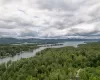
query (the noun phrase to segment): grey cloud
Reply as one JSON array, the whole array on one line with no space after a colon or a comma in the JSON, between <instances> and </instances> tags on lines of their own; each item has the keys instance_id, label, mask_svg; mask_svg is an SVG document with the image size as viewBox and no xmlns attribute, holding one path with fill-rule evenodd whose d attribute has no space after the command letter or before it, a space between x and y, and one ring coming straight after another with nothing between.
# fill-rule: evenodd
<instances>
[{"instance_id":1,"label":"grey cloud","mask_svg":"<svg viewBox=\"0 0 100 80\"><path fill-rule=\"evenodd\" d=\"M74 33L74 36L78 36L76 35L81 36L92 36L94 34L98 33L99 29L98 31L97 29L89 32L87 32L81 29L82 30L78 29L71 29L70 31ZM97 34L96 36L98 36Z\"/></svg>"},{"instance_id":2,"label":"grey cloud","mask_svg":"<svg viewBox=\"0 0 100 80\"><path fill-rule=\"evenodd\" d=\"M100 26L99 28L100 20L100 10L99 12L100 6L100 1L98 0L29 0L31 1L27 0L1 0L0 3L0 24L0 36L12 36L16 35L16 37L28 37L26 36L33 37L39 37L43 38L43 37L47 38L49 37L53 38L58 37L56 38L63 37L77 36L79 37L84 36L87 38L86 36L96 36L100 35ZM4 4L6 5L3 5Z\"/></svg>"},{"instance_id":3,"label":"grey cloud","mask_svg":"<svg viewBox=\"0 0 100 80\"><path fill-rule=\"evenodd\" d=\"M38 33L35 31L28 30L30 31L26 32L21 32L20 35L22 35L18 37L38 37Z\"/></svg>"},{"instance_id":4,"label":"grey cloud","mask_svg":"<svg viewBox=\"0 0 100 80\"><path fill-rule=\"evenodd\" d=\"M14 33L11 32L13 31L8 29L7 31L1 31L0 29L0 37L17 37L17 33L12 32Z\"/></svg>"},{"instance_id":5,"label":"grey cloud","mask_svg":"<svg viewBox=\"0 0 100 80\"><path fill-rule=\"evenodd\" d=\"M76 8L80 6L83 1L84 0L79 0L81 1L77 0L75 2L72 0L41 0L43 1L39 0L38 2L40 5L39 4L40 8L44 9L55 10L53 9L64 10L69 10L70 11L78 9ZM80 2L77 2L78 1ZM78 4L77 5L77 3L78 3Z\"/></svg>"}]
</instances>

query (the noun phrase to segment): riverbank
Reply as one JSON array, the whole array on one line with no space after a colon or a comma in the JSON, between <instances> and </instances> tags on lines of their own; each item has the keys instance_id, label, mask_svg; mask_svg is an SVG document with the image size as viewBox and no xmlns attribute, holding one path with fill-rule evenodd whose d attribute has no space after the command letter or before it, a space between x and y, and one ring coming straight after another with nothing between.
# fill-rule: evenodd
<instances>
[{"instance_id":1,"label":"riverbank","mask_svg":"<svg viewBox=\"0 0 100 80\"><path fill-rule=\"evenodd\" d=\"M5 58L0 59L0 65L1 63L4 63L9 61L16 61L22 59L22 58L29 58L29 57L32 57L35 56L35 54L47 48L61 48L61 47L65 47L65 46L73 46L73 47L77 47L79 44L84 44L83 40L82 42L77 42L77 41L74 41L72 42L72 41L71 42L65 42L65 43L62 43L63 45L54 45L52 44L52 46L50 45L49 46L44 46L44 45L39 46L37 45L34 47L34 45L32 46L32 43L31 46L29 44L27 44L28 46L25 46L25 48L27 47L29 49L31 48L31 52L30 51L28 52L28 51L25 51L25 52L18 54L17 53L10 57L10 56L7 56ZM17 48L19 48L20 49L20 47L19 47L20 45L17 45ZM48 45L48 44L47 44ZM32 46L32 47L31 47ZM38 46L38 47L37 46ZM13 47L14 48L14 47ZM16 50L16 49L15 49ZM25 49L26 50L26 49ZM13 53L12 53L13 54Z\"/></svg>"},{"instance_id":2,"label":"riverbank","mask_svg":"<svg viewBox=\"0 0 100 80\"><path fill-rule=\"evenodd\" d=\"M0 44L0 59L8 57L15 57L13 56L18 55L22 53L27 51L28 52L32 52L34 48L35 49L40 47L34 44L25 44L19 45L5 44Z\"/></svg>"},{"instance_id":3,"label":"riverbank","mask_svg":"<svg viewBox=\"0 0 100 80\"><path fill-rule=\"evenodd\" d=\"M90 43L81 45L76 48L76 47L71 46L67 47L55 48L48 48L44 50L37 52L37 53L33 58L31 55L31 58L26 58L16 61L13 62L11 61L5 64L0 65L0 80L31 80L29 79L36 80L66 80L70 79L74 80L77 76L80 80L99 80L100 78L100 43L96 42L97 43ZM82 69L81 71L79 70Z\"/></svg>"}]
</instances>

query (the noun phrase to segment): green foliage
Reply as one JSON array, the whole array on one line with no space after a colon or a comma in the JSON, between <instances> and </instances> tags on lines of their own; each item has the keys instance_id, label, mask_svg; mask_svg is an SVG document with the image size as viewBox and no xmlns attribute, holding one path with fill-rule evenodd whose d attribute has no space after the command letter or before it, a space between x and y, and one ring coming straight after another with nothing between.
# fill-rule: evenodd
<instances>
[{"instance_id":1,"label":"green foliage","mask_svg":"<svg viewBox=\"0 0 100 80\"><path fill-rule=\"evenodd\" d=\"M9 62L7 63L8 67L6 69L5 64L0 65L0 80L68 80L70 79L75 80L76 75L78 70L81 69L82 69L79 74L80 78L80 80L100 80L100 44L99 42L97 43L91 43L80 45L80 46L76 48L72 47L56 48L49 48L40 52L34 57L26 59L22 59L18 61L14 62Z\"/></svg>"},{"instance_id":2,"label":"green foliage","mask_svg":"<svg viewBox=\"0 0 100 80\"><path fill-rule=\"evenodd\" d=\"M81 70L80 76L82 80L100 80L100 66L98 67L91 67L85 68L82 72Z\"/></svg>"},{"instance_id":3,"label":"green foliage","mask_svg":"<svg viewBox=\"0 0 100 80\"><path fill-rule=\"evenodd\" d=\"M17 54L19 54L24 51L32 51L32 50L37 48L38 46L34 44L29 44L15 45L5 44L1 44L0 47L0 58L3 58L9 56L13 56Z\"/></svg>"}]
</instances>

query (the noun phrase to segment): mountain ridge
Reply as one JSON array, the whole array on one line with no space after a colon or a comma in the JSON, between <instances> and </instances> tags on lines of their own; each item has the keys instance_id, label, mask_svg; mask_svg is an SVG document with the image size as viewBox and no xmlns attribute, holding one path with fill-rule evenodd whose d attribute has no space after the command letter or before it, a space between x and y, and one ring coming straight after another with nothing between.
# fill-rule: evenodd
<instances>
[{"instance_id":1,"label":"mountain ridge","mask_svg":"<svg viewBox=\"0 0 100 80\"><path fill-rule=\"evenodd\" d=\"M65 42L68 41L99 41L100 39L84 39L74 38L60 39L48 39L34 38L21 39L15 38L0 38L0 44L14 44L27 43L35 43L46 44L59 43Z\"/></svg>"}]
</instances>

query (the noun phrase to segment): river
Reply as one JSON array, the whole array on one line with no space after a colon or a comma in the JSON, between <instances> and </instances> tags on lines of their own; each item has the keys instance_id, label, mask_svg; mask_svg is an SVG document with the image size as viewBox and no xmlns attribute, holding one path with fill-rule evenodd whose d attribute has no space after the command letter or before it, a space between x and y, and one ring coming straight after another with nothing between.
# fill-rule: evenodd
<instances>
[{"instance_id":1,"label":"river","mask_svg":"<svg viewBox=\"0 0 100 80\"><path fill-rule=\"evenodd\" d=\"M19 60L23 58L29 58L35 56L36 54L37 53L47 48L58 48L68 46L72 46L77 47L77 45L82 44L84 44L84 41L66 41L68 42L60 43L64 45L60 45L56 46L58 45L54 46L44 47L40 47L34 50L32 51L34 52L25 52L18 55L16 55L13 57L8 57L1 59L0 60L0 64L5 63L9 61L15 61Z\"/></svg>"}]
</instances>

